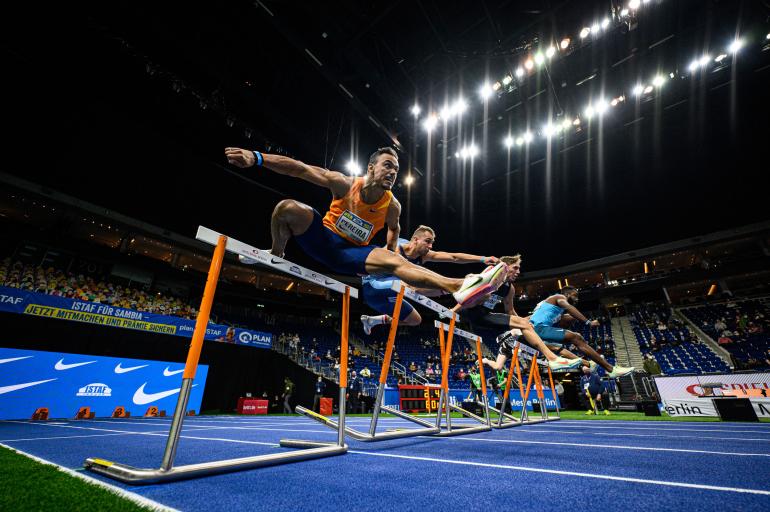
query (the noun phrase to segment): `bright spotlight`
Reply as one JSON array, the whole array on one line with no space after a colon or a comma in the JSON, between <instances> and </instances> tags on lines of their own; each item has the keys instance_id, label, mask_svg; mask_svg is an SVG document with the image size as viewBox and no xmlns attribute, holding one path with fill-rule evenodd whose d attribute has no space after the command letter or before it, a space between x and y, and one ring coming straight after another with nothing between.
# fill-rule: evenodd
<instances>
[{"instance_id":1,"label":"bright spotlight","mask_svg":"<svg viewBox=\"0 0 770 512\"><path fill-rule=\"evenodd\" d=\"M596 102L596 104L594 108L597 114L602 115L608 110L609 106L608 102L603 99L601 99Z\"/></svg>"},{"instance_id":2,"label":"bright spotlight","mask_svg":"<svg viewBox=\"0 0 770 512\"><path fill-rule=\"evenodd\" d=\"M452 106L450 113L455 116L460 116L466 111L468 106L466 101L462 98L459 98Z\"/></svg>"},{"instance_id":3,"label":"bright spotlight","mask_svg":"<svg viewBox=\"0 0 770 512\"><path fill-rule=\"evenodd\" d=\"M523 141L528 144L529 143L533 140L533 134L530 132L528 131L523 134Z\"/></svg>"},{"instance_id":4,"label":"bright spotlight","mask_svg":"<svg viewBox=\"0 0 770 512\"><path fill-rule=\"evenodd\" d=\"M602 29L604 29L606 30L610 24L610 19L607 17L605 17L602 22L601 25Z\"/></svg>"},{"instance_id":5,"label":"bright spotlight","mask_svg":"<svg viewBox=\"0 0 770 512\"><path fill-rule=\"evenodd\" d=\"M451 108L447 105L445 105L439 112L439 117L445 121L446 121L451 117L452 113L452 112Z\"/></svg>"},{"instance_id":6,"label":"bright spotlight","mask_svg":"<svg viewBox=\"0 0 770 512\"><path fill-rule=\"evenodd\" d=\"M457 158L461 157L460 156L460 153L459 152L455 152L454 156Z\"/></svg>"},{"instance_id":7,"label":"bright spotlight","mask_svg":"<svg viewBox=\"0 0 770 512\"><path fill-rule=\"evenodd\" d=\"M550 138L558 132L558 127L556 126L551 122L550 122L543 126L542 132L545 138Z\"/></svg>"},{"instance_id":8,"label":"bright spotlight","mask_svg":"<svg viewBox=\"0 0 770 512\"><path fill-rule=\"evenodd\" d=\"M508 85L513 81L513 77L510 75L506 75L503 79L502 81L503 85Z\"/></svg>"},{"instance_id":9,"label":"bright spotlight","mask_svg":"<svg viewBox=\"0 0 770 512\"><path fill-rule=\"evenodd\" d=\"M562 50L566 50L568 48L571 41L569 37L566 37L562 39L560 43L560 47Z\"/></svg>"},{"instance_id":10,"label":"bright spotlight","mask_svg":"<svg viewBox=\"0 0 770 512\"><path fill-rule=\"evenodd\" d=\"M524 66L527 70L532 70L534 66L534 62L532 58L530 57L525 61Z\"/></svg>"},{"instance_id":11,"label":"bright spotlight","mask_svg":"<svg viewBox=\"0 0 770 512\"><path fill-rule=\"evenodd\" d=\"M414 183L415 179L412 175L408 175L404 180L404 182L407 186L411 186Z\"/></svg>"},{"instance_id":12,"label":"bright spotlight","mask_svg":"<svg viewBox=\"0 0 770 512\"><path fill-rule=\"evenodd\" d=\"M738 52L743 45L743 41L739 39L736 39L730 44L728 48L729 52L734 54Z\"/></svg>"},{"instance_id":13,"label":"bright spotlight","mask_svg":"<svg viewBox=\"0 0 770 512\"><path fill-rule=\"evenodd\" d=\"M613 98L610 103L613 107L617 106L618 102L617 98Z\"/></svg>"},{"instance_id":14,"label":"bright spotlight","mask_svg":"<svg viewBox=\"0 0 770 512\"><path fill-rule=\"evenodd\" d=\"M550 46L546 51L546 56L548 59L552 58L555 54L556 53L556 49L554 46Z\"/></svg>"},{"instance_id":15,"label":"bright spotlight","mask_svg":"<svg viewBox=\"0 0 770 512\"><path fill-rule=\"evenodd\" d=\"M699 60L694 60L689 64L688 69L688 71L691 72L691 73L696 71L700 66Z\"/></svg>"},{"instance_id":16,"label":"bright spotlight","mask_svg":"<svg viewBox=\"0 0 770 512\"><path fill-rule=\"evenodd\" d=\"M595 114L595 110L593 106L589 105L584 111L584 114L587 119L591 119Z\"/></svg>"},{"instance_id":17,"label":"bright spotlight","mask_svg":"<svg viewBox=\"0 0 770 512\"><path fill-rule=\"evenodd\" d=\"M770 34L769 32L766 36L766 40L770 40Z\"/></svg>"},{"instance_id":18,"label":"bright spotlight","mask_svg":"<svg viewBox=\"0 0 770 512\"><path fill-rule=\"evenodd\" d=\"M662 86L665 82L666 80L665 76L661 75L656 75L652 82L653 86L658 88Z\"/></svg>"},{"instance_id":19,"label":"bright spotlight","mask_svg":"<svg viewBox=\"0 0 770 512\"><path fill-rule=\"evenodd\" d=\"M704 67L711 61L711 57L709 55L705 55L701 57L699 61L699 65L702 67Z\"/></svg>"},{"instance_id":20,"label":"bright spotlight","mask_svg":"<svg viewBox=\"0 0 770 512\"><path fill-rule=\"evenodd\" d=\"M579 126L581 123L581 121L579 117L577 117L573 120L572 124L575 126Z\"/></svg>"},{"instance_id":21,"label":"bright spotlight","mask_svg":"<svg viewBox=\"0 0 770 512\"><path fill-rule=\"evenodd\" d=\"M492 85L492 89L495 91L497 91L501 89L502 85L499 81L497 81Z\"/></svg>"},{"instance_id":22,"label":"bright spotlight","mask_svg":"<svg viewBox=\"0 0 770 512\"><path fill-rule=\"evenodd\" d=\"M478 147L474 145L464 147L459 150L459 155L462 159L473 158L478 155L479 151Z\"/></svg>"},{"instance_id":23,"label":"bright spotlight","mask_svg":"<svg viewBox=\"0 0 770 512\"><path fill-rule=\"evenodd\" d=\"M716 63L722 63L720 62L726 58L727 58L727 54L720 54L714 59Z\"/></svg>"},{"instance_id":24,"label":"bright spotlight","mask_svg":"<svg viewBox=\"0 0 770 512\"><path fill-rule=\"evenodd\" d=\"M510 148L512 147L514 143L514 139L509 135L503 141L506 148Z\"/></svg>"},{"instance_id":25,"label":"bright spotlight","mask_svg":"<svg viewBox=\"0 0 770 512\"><path fill-rule=\"evenodd\" d=\"M423 128L428 132L430 132L437 126L438 122L438 118L435 114L431 114L424 120L423 124Z\"/></svg>"},{"instance_id":26,"label":"bright spotlight","mask_svg":"<svg viewBox=\"0 0 770 512\"><path fill-rule=\"evenodd\" d=\"M628 6L630 9L635 10L639 8L641 2L639 1L641 0L630 0Z\"/></svg>"},{"instance_id":27,"label":"bright spotlight","mask_svg":"<svg viewBox=\"0 0 770 512\"><path fill-rule=\"evenodd\" d=\"M621 17L627 17L629 14L629 10L625 8L623 9L622 9L620 13Z\"/></svg>"},{"instance_id":28,"label":"bright spotlight","mask_svg":"<svg viewBox=\"0 0 770 512\"><path fill-rule=\"evenodd\" d=\"M572 123L573 122L569 119L564 119L561 124L561 128L564 130L568 129Z\"/></svg>"},{"instance_id":29,"label":"bright spotlight","mask_svg":"<svg viewBox=\"0 0 770 512\"><path fill-rule=\"evenodd\" d=\"M644 86L642 85L637 84L633 89L632 91L635 96L639 96L643 93L644 89Z\"/></svg>"},{"instance_id":30,"label":"bright spotlight","mask_svg":"<svg viewBox=\"0 0 770 512\"><path fill-rule=\"evenodd\" d=\"M545 60L545 58L542 52L537 52L535 55L534 59L536 64L539 66L543 64Z\"/></svg>"},{"instance_id":31,"label":"bright spotlight","mask_svg":"<svg viewBox=\"0 0 770 512\"><path fill-rule=\"evenodd\" d=\"M646 87L645 87L643 92L644 94L648 94L652 92L653 91L653 87L654 86L650 85Z\"/></svg>"},{"instance_id":32,"label":"bright spotlight","mask_svg":"<svg viewBox=\"0 0 770 512\"><path fill-rule=\"evenodd\" d=\"M598 23L594 23L591 27L591 31L593 34L597 34L598 33L600 29L600 25Z\"/></svg>"},{"instance_id":33,"label":"bright spotlight","mask_svg":"<svg viewBox=\"0 0 770 512\"><path fill-rule=\"evenodd\" d=\"M515 142L516 144L516 145L520 146L524 144L524 138L520 136L520 137L517 138Z\"/></svg>"},{"instance_id":34,"label":"bright spotlight","mask_svg":"<svg viewBox=\"0 0 770 512\"><path fill-rule=\"evenodd\" d=\"M479 89L478 93L480 97L483 100L487 100L493 95L494 91L492 87L489 83L484 83Z\"/></svg>"},{"instance_id":35,"label":"bright spotlight","mask_svg":"<svg viewBox=\"0 0 770 512\"><path fill-rule=\"evenodd\" d=\"M355 161L351 160L346 164L346 170L352 175L356 175L356 176L361 174L361 169Z\"/></svg>"},{"instance_id":36,"label":"bright spotlight","mask_svg":"<svg viewBox=\"0 0 770 512\"><path fill-rule=\"evenodd\" d=\"M583 27L585 28L582 28L579 34L581 39L584 39L590 34L591 30L591 29L587 27Z\"/></svg>"},{"instance_id":37,"label":"bright spotlight","mask_svg":"<svg viewBox=\"0 0 770 512\"><path fill-rule=\"evenodd\" d=\"M421 110L420 106L416 104L411 108L411 112L415 118L416 117L420 115Z\"/></svg>"},{"instance_id":38,"label":"bright spotlight","mask_svg":"<svg viewBox=\"0 0 770 512\"><path fill-rule=\"evenodd\" d=\"M524 69L520 66L515 70L515 74L517 78L522 78L525 72Z\"/></svg>"}]
</instances>

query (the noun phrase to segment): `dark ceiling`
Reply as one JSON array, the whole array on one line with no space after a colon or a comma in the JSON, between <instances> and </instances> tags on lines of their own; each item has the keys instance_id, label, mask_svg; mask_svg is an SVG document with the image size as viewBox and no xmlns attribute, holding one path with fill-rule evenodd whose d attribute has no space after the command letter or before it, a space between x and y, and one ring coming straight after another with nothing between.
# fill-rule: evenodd
<instances>
[{"instance_id":1,"label":"dark ceiling","mask_svg":"<svg viewBox=\"0 0 770 512\"><path fill-rule=\"evenodd\" d=\"M770 67L768 7L765 2L656 0L644 3L635 17L614 19L601 37L579 42L579 29L623 9L622 2L598 1L374 1L302 2L265 0L258 2L182 3L107 3L56 10L30 5L2 18L1 47L4 139L3 170L148 222L191 236L199 223L261 246L269 245L269 214L276 201L291 196L323 210L330 200L327 191L262 170L237 171L224 163L223 147L240 146L282 153L342 171L349 159L363 162L376 147L395 143L401 152L402 183L394 190L404 206L402 225L405 235L418 224L431 224L438 232L437 248L487 254L523 253L528 269L553 267L770 218L761 177L767 167ZM567 35L572 45L542 68L484 103L477 96L477 87L512 72L532 53ZM626 101L599 120L586 121L547 142L538 134L545 120L579 116L587 104L626 93ZM421 127L421 119L462 95L470 106L463 117L440 125L430 136ZM695 56L719 54L738 33L747 43L737 56L693 75L686 67ZM629 95L632 85L669 71L675 75L661 89L637 99ZM517 136L529 129L537 134L532 144L507 150L501 142L508 133ZM454 153L471 142L481 149L475 160L457 158ZM416 101L423 109L419 122L408 111ZM411 187L402 184L407 173L417 178Z\"/></svg>"}]
</instances>

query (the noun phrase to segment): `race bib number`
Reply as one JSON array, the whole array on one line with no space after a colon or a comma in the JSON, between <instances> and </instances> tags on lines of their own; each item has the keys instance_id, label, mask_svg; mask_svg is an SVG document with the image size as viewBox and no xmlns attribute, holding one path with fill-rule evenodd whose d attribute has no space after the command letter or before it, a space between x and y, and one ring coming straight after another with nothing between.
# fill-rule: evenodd
<instances>
[{"instance_id":1,"label":"race bib number","mask_svg":"<svg viewBox=\"0 0 770 512\"><path fill-rule=\"evenodd\" d=\"M337 220L336 225L338 232L350 240L359 243L366 243L369 239L373 229L373 224L362 219L348 210L345 210Z\"/></svg>"},{"instance_id":2,"label":"race bib number","mask_svg":"<svg viewBox=\"0 0 770 512\"><path fill-rule=\"evenodd\" d=\"M491 310L492 310L502 301L502 297L501 297L497 295L493 294L488 297L488 298L483 304L483 306Z\"/></svg>"}]
</instances>

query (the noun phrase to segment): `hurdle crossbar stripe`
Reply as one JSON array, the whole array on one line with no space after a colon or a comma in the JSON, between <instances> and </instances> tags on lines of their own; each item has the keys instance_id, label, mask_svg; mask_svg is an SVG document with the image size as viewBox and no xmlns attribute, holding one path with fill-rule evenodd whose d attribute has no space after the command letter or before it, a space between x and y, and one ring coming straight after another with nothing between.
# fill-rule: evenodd
<instances>
[{"instance_id":1,"label":"hurdle crossbar stripe","mask_svg":"<svg viewBox=\"0 0 770 512\"><path fill-rule=\"evenodd\" d=\"M454 314L459 322L460 318L458 314L450 309L415 291L414 289L404 286L405 290L404 293L404 297L438 313L440 317L451 318ZM394 281L391 285L391 290L398 292L404 284L400 281Z\"/></svg>"},{"instance_id":2,"label":"hurdle crossbar stripe","mask_svg":"<svg viewBox=\"0 0 770 512\"><path fill-rule=\"evenodd\" d=\"M454 330L455 335L475 342L478 335L455 327ZM450 325L441 322L436 320L433 325L437 328L443 328L444 331L450 331Z\"/></svg>"},{"instance_id":3,"label":"hurdle crossbar stripe","mask_svg":"<svg viewBox=\"0 0 770 512\"><path fill-rule=\"evenodd\" d=\"M264 265L274 269L337 292L344 294L346 288L350 288L350 296L358 299L358 290L344 283L299 265L283 258L273 255L268 252L249 245L232 238L227 238L226 251L255 260ZM215 246L220 235L217 232L203 226L199 226L196 236L198 240Z\"/></svg>"}]
</instances>

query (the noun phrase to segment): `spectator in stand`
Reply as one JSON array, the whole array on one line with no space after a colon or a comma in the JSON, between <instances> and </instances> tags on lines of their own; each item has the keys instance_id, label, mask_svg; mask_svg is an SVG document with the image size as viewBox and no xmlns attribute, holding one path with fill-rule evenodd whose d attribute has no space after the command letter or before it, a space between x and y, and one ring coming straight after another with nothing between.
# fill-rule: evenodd
<instances>
[{"instance_id":1,"label":"spectator in stand","mask_svg":"<svg viewBox=\"0 0 770 512\"><path fill-rule=\"evenodd\" d=\"M412 372L416 372L417 371L417 367L414 361L412 361L409 366L409 370Z\"/></svg>"},{"instance_id":2,"label":"spectator in stand","mask_svg":"<svg viewBox=\"0 0 770 512\"><path fill-rule=\"evenodd\" d=\"M393 355L393 360L397 362L400 362L400 355L396 352L394 350Z\"/></svg>"},{"instance_id":3,"label":"spectator in stand","mask_svg":"<svg viewBox=\"0 0 770 512\"><path fill-rule=\"evenodd\" d=\"M727 329L727 325L725 323L723 318L719 318L715 323L714 326L714 330L717 332L721 332Z\"/></svg>"},{"instance_id":4,"label":"spectator in stand","mask_svg":"<svg viewBox=\"0 0 770 512\"><path fill-rule=\"evenodd\" d=\"M355 371L351 371L350 380L348 386L349 412L353 414L359 413L362 404L363 388L363 383L362 379L358 377Z\"/></svg>"},{"instance_id":5,"label":"spectator in stand","mask_svg":"<svg viewBox=\"0 0 770 512\"><path fill-rule=\"evenodd\" d=\"M456 376L456 380L463 381L464 381L467 376L467 375L464 369L462 368L460 368L457 373Z\"/></svg>"},{"instance_id":6,"label":"spectator in stand","mask_svg":"<svg viewBox=\"0 0 770 512\"><path fill-rule=\"evenodd\" d=\"M471 367L469 372L470 382L470 392L468 396L469 399L472 399L478 402L482 402L481 379L477 366Z\"/></svg>"},{"instance_id":7,"label":"spectator in stand","mask_svg":"<svg viewBox=\"0 0 770 512\"><path fill-rule=\"evenodd\" d=\"M435 375L434 370L432 364L428 363L426 367L425 374L427 379L431 381L433 380Z\"/></svg>"},{"instance_id":8,"label":"spectator in stand","mask_svg":"<svg viewBox=\"0 0 770 512\"><path fill-rule=\"evenodd\" d=\"M315 384L315 390L312 409L314 411L320 413L320 400L323 396L325 391L326 385L323 381L322 377L318 375L317 381Z\"/></svg>"},{"instance_id":9,"label":"spectator in stand","mask_svg":"<svg viewBox=\"0 0 770 512\"><path fill-rule=\"evenodd\" d=\"M559 407L563 408L564 406L564 393L565 391L563 385L561 381L556 381L555 388L559 401Z\"/></svg>"},{"instance_id":10,"label":"spectator in stand","mask_svg":"<svg viewBox=\"0 0 770 512\"><path fill-rule=\"evenodd\" d=\"M643 365L643 369L650 375L659 375L662 373L661 368L659 364L655 358L650 354L646 354L645 359Z\"/></svg>"},{"instance_id":11,"label":"spectator in stand","mask_svg":"<svg viewBox=\"0 0 770 512\"><path fill-rule=\"evenodd\" d=\"M717 341L719 345L724 345L733 343L733 340L727 335L730 331L724 331Z\"/></svg>"}]
</instances>

